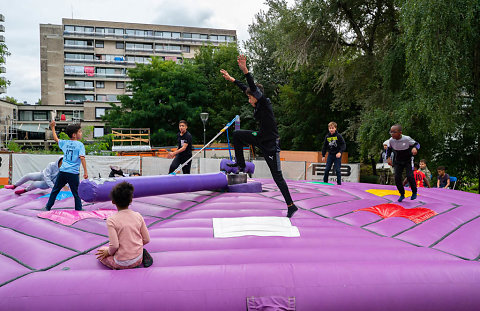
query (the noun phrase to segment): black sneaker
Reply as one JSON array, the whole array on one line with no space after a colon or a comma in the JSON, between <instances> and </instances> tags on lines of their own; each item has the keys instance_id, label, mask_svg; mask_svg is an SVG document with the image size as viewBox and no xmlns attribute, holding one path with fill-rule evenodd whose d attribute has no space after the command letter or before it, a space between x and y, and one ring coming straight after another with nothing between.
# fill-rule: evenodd
<instances>
[{"instance_id":1,"label":"black sneaker","mask_svg":"<svg viewBox=\"0 0 480 311\"><path fill-rule=\"evenodd\" d=\"M290 218L294 215L297 210L298 212L298 207L297 207L293 204L294 205L288 206L288 208L287 217Z\"/></svg>"},{"instance_id":2,"label":"black sneaker","mask_svg":"<svg viewBox=\"0 0 480 311\"><path fill-rule=\"evenodd\" d=\"M143 252L143 257L142 261L143 265L145 268L150 267L153 263L153 259L152 257L144 247Z\"/></svg>"}]
</instances>

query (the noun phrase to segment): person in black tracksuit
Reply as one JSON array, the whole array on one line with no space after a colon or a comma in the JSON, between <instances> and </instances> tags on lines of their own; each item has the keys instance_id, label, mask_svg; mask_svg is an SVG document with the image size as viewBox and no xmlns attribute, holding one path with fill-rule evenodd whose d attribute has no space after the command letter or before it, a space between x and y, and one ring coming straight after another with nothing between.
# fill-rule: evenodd
<instances>
[{"instance_id":1,"label":"person in black tracksuit","mask_svg":"<svg viewBox=\"0 0 480 311\"><path fill-rule=\"evenodd\" d=\"M222 69L221 72L226 80L234 83L249 97L249 102L254 108L254 117L259 123L260 131L238 130L234 131L233 136L233 141L235 152L236 163L229 166L238 166L240 171L243 171L245 167L245 161L243 153L243 146L248 145L258 146L262 151L273 178L284 198L288 208L287 217L291 218L298 209L293 202L287 185L283 177L281 169L279 151L280 153L278 130L270 99L264 96L263 91L263 87L259 84L255 84L252 75L250 74L246 65L246 57L240 54L237 59L239 67L245 75L249 87L230 76L227 71Z\"/></svg>"},{"instance_id":2,"label":"person in black tracksuit","mask_svg":"<svg viewBox=\"0 0 480 311\"><path fill-rule=\"evenodd\" d=\"M322 150L322 161L326 160L325 159L325 155L328 149L328 155L326 163L324 178L324 182L328 183L329 173L333 163L336 174L337 178L337 184L341 186L341 157L346 148L345 142L342 136L338 133L337 128L337 124L334 122L329 122L328 127L329 131L325 137L324 144Z\"/></svg>"},{"instance_id":3,"label":"person in black tracksuit","mask_svg":"<svg viewBox=\"0 0 480 311\"><path fill-rule=\"evenodd\" d=\"M192 138L191 134L187 131L188 125L184 119L179 122L179 133L177 133L177 145L178 149L176 151L168 153L168 158L176 157L172 162L169 169L169 174L175 171L178 166L184 163L191 158L192 154ZM191 160L187 165L183 166L182 170L183 174L190 174L191 164Z\"/></svg>"},{"instance_id":4,"label":"person in black tracksuit","mask_svg":"<svg viewBox=\"0 0 480 311\"><path fill-rule=\"evenodd\" d=\"M402 202L405 198L405 193L402 176L403 170L405 170L407 179L412 191L411 200L415 200L417 196L417 189L412 166L412 157L416 155L420 146L420 144L410 137L403 134L403 130L401 124L396 124L391 127L390 131L391 137L387 151L388 164L394 166L395 174L395 182L400 195L398 202ZM393 164L390 156L393 152L394 154Z\"/></svg>"}]
</instances>

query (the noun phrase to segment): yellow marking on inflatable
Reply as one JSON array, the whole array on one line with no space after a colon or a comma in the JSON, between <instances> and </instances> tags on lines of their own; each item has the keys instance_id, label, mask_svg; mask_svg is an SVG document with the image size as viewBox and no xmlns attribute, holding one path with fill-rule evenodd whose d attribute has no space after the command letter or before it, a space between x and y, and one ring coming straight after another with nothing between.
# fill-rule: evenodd
<instances>
[{"instance_id":1,"label":"yellow marking on inflatable","mask_svg":"<svg viewBox=\"0 0 480 311\"><path fill-rule=\"evenodd\" d=\"M381 197L388 195L395 195L400 196L400 194L398 190L377 189L369 189L365 191L367 192ZM409 197L413 194L412 193L411 191L405 191L405 197Z\"/></svg>"}]
</instances>

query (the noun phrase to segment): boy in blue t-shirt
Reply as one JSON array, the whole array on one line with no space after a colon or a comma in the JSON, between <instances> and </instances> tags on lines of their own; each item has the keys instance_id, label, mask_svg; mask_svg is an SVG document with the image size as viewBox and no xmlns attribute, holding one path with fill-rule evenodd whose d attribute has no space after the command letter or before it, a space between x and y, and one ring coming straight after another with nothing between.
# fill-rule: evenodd
<instances>
[{"instance_id":1,"label":"boy in blue t-shirt","mask_svg":"<svg viewBox=\"0 0 480 311\"><path fill-rule=\"evenodd\" d=\"M75 203L75 210L82 211L82 205L81 200L78 194L79 180L79 173L80 163L82 164L84 172L83 178L88 179L85 157L85 148L82 142L78 141L82 138L82 132L80 124L74 124L68 125L65 131L68 136L69 136L70 140L59 140L55 131L55 121L51 121L50 126L53 133L53 138L58 144L60 148L64 153L63 161L56 181L51 193L45 209L50 210L54 204L56 198L61 189L67 184L68 184L74 197Z\"/></svg>"}]
</instances>

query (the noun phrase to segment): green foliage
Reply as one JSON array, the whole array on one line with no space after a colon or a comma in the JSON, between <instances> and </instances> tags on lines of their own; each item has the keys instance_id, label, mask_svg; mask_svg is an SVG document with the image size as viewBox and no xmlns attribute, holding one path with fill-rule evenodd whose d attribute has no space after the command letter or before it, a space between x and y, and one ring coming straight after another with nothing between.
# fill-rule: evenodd
<instances>
[{"instance_id":1,"label":"green foliage","mask_svg":"<svg viewBox=\"0 0 480 311\"><path fill-rule=\"evenodd\" d=\"M13 152L21 152L22 150L19 144L14 141L16 140L10 140L7 144L7 149Z\"/></svg>"},{"instance_id":2,"label":"green foliage","mask_svg":"<svg viewBox=\"0 0 480 311\"><path fill-rule=\"evenodd\" d=\"M6 61L6 56L12 55L11 54L8 50L8 48L5 43L0 42L0 65L4 64ZM9 85L10 85L10 81L0 78L0 87L5 87Z\"/></svg>"},{"instance_id":3,"label":"green foliage","mask_svg":"<svg viewBox=\"0 0 480 311\"><path fill-rule=\"evenodd\" d=\"M214 47L210 45L201 47L195 56L194 63L205 78L206 85L210 94L208 103L203 107L209 114L209 119L207 125L207 137L213 137L227 123L233 119L236 115L240 115L241 123L241 127L245 129L249 128L253 129L255 125L253 118L253 109L248 102L246 95L242 93L240 89L231 82L225 80L220 73L221 68L227 70L231 76L245 83L244 74L240 71L236 60L239 53L237 46L233 44ZM223 136L219 138L225 142L227 137Z\"/></svg>"},{"instance_id":4,"label":"green foliage","mask_svg":"<svg viewBox=\"0 0 480 311\"><path fill-rule=\"evenodd\" d=\"M162 61L157 57L153 57L151 64L138 64L136 68L129 69L128 74L131 79L130 86L134 96L118 96L121 101L120 107L113 105L105 117L112 127L137 128L150 128L152 143L158 145L171 145L175 143L178 130L178 121L183 119L189 122L189 130L195 133L200 133L201 123L199 114L208 103L211 97L206 86L205 79L196 66L186 61L182 66L170 61Z\"/></svg>"}]
</instances>

